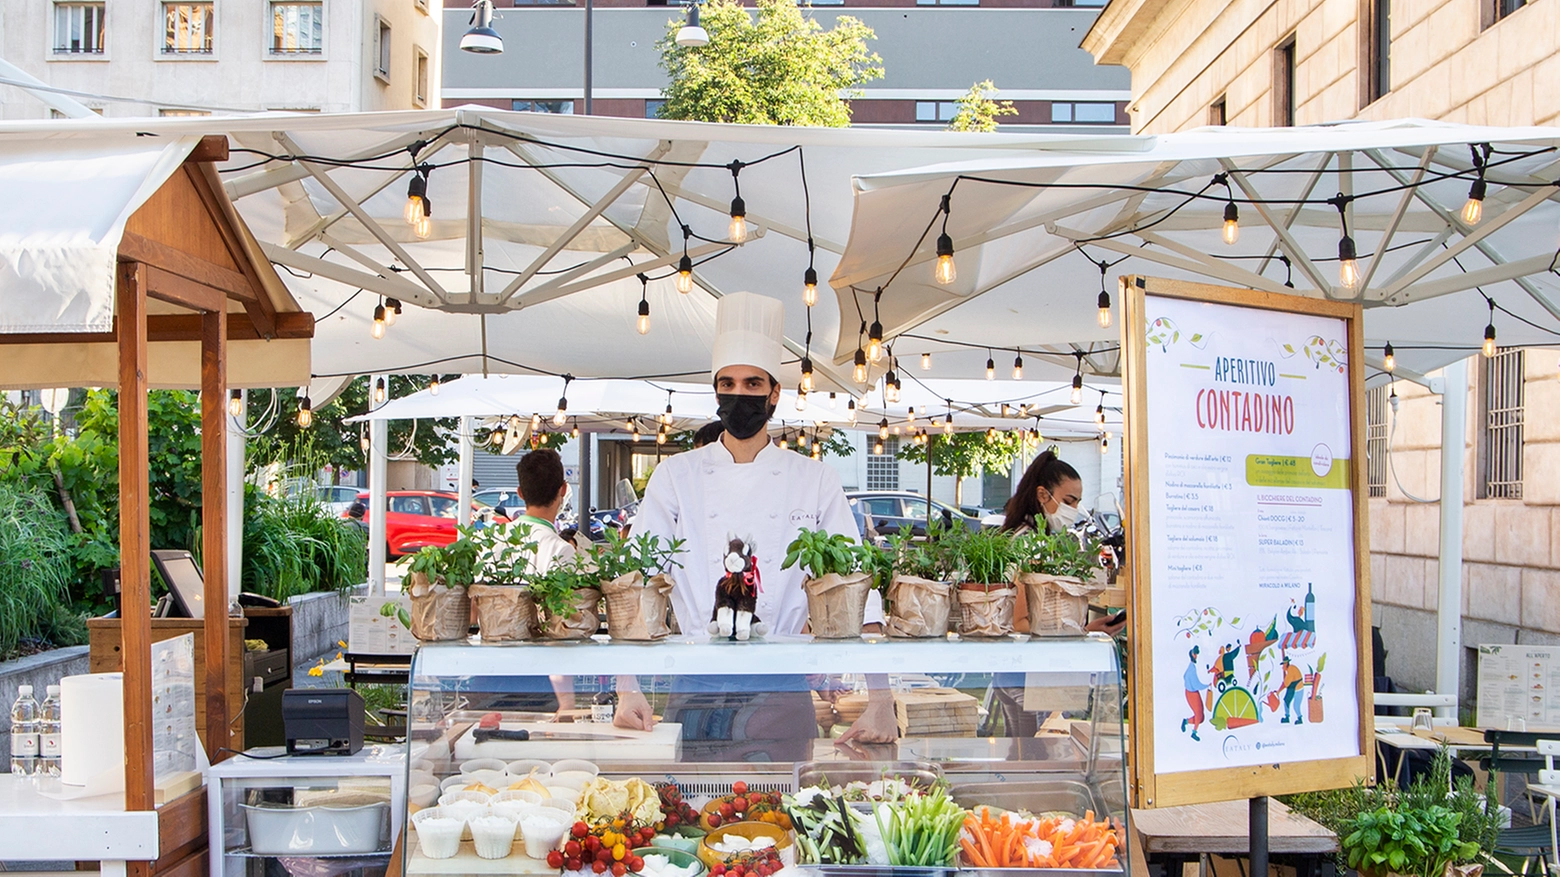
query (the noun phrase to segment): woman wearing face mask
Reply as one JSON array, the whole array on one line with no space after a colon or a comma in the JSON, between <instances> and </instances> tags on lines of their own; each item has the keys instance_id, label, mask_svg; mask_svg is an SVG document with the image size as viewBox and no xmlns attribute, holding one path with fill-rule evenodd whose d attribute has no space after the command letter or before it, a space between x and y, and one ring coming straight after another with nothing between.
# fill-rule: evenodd
<instances>
[{"instance_id":1,"label":"woman wearing face mask","mask_svg":"<svg viewBox=\"0 0 1560 877\"><path fill-rule=\"evenodd\" d=\"M1002 531L1019 532L1038 530L1053 534L1066 530L1082 516L1080 509L1082 482L1078 472L1069 464L1059 459L1053 451L1047 450L1039 455L1024 473L1015 492L1006 505Z\"/></svg>"}]
</instances>

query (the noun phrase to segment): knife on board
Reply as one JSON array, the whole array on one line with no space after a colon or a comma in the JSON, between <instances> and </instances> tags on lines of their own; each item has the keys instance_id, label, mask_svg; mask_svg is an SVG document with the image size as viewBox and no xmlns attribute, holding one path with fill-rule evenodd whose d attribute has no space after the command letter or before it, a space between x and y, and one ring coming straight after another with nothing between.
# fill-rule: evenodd
<instances>
[{"instance_id":1,"label":"knife on board","mask_svg":"<svg viewBox=\"0 0 1560 877\"><path fill-rule=\"evenodd\" d=\"M474 742L478 744L490 741L521 741L540 740L563 741L619 741L636 739L636 737L620 734L575 733L556 731L534 731L523 729L512 730L492 729L478 727L473 733Z\"/></svg>"}]
</instances>

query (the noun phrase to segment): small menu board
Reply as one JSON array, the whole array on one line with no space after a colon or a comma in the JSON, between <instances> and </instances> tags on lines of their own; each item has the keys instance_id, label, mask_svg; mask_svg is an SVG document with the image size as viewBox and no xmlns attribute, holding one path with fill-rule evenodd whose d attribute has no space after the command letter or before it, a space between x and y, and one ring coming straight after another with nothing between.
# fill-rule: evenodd
<instances>
[{"instance_id":1,"label":"small menu board","mask_svg":"<svg viewBox=\"0 0 1560 877\"><path fill-rule=\"evenodd\" d=\"M411 598L404 593L396 596L355 596L350 598L348 648L354 655L379 656L411 655L415 650L417 642L411 631Z\"/></svg>"},{"instance_id":2,"label":"small menu board","mask_svg":"<svg viewBox=\"0 0 1560 877\"><path fill-rule=\"evenodd\" d=\"M1552 693L1560 690L1560 648L1505 644L1478 646L1478 683L1476 725L1489 728L1512 728L1518 718L1524 730L1534 730L1538 727L1560 727L1560 701Z\"/></svg>"}]
</instances>

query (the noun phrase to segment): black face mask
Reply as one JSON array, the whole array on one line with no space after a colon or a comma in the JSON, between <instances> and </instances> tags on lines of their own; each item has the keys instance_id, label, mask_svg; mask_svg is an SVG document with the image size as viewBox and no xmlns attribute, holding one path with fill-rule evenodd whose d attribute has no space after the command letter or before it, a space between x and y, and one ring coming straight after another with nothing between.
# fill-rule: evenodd
<instances>
[{"instance_id":1,"label":"black face mask","mask_svg":"<svg viewBox=\"0 0 1560 877\"><path fill-rule=\"evenodd\" d=\"M738 439L748 439L763 429L774 412L774 407L769 404L768 395L753 395L717 393L718 416L726 432Z\"/></svg>"}]
</instances>

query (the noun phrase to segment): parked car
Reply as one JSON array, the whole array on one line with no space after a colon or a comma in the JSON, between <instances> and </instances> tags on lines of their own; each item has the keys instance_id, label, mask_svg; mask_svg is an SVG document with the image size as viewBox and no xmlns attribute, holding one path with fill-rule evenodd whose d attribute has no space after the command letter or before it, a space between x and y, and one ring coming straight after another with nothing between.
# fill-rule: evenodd
<instances>
[{"instance_id":1,"label":"parked car","mask_svg":"<svg viewBox=\"0 0 1560 877\"><path fill-rule=\"evenodd\" d=\"M473 494L473 501L484 506L493 508L497 514L512 520L525 513L525 503L517 488L482 489ZM562 530L575 526L576 517L571 500L566 500L555 520L558 529Z\"/></svg>"},{"instance_id":2,"label":"parked car","mask_svg":"<svg viewBox=\"0 0 1560 877\"><path fill-rule=\"evenodd\" d=\"M360 489L352 486L343 486L323 485L316 488L315 493L325 508L333 514L339 516L345 513L358 496Z\"/></svg>"},{"instance_id":3,"label":"parked car","mask_svg":"<svg viewBox=\"0 0 1560 877\"><path fill-rule=\"evenodd\" d=\"M928 510L926 497L910 492L886 491L848 491L846 496L864 539L868 520L878 536L892 535L907 527L914 535L924 536ZM937 500L932 500L933 514L940 517L946 526L960 521L968 530L979 530L983 526L980 519L965 514L957 508Z\"/></svg>"},{"instance_id":4,"label":"parked car","mask_svg":"<svg viewBox=\"0 0 1560 877\"><path fill-rule=\"evenodd\" d=\"M386 531L387 553L390 558L413 553L428 545L448 545L458 538L456 519L459 499L457 494L437 491L389 491L387 495ZM490 523L507 523L509 519L486 506L473 502L473 520L490 517ZM369 493L360 491L355 500L368 505ZM373 515L371 510L363 516L367 524Z\"/></svg>"}]
</instances>

